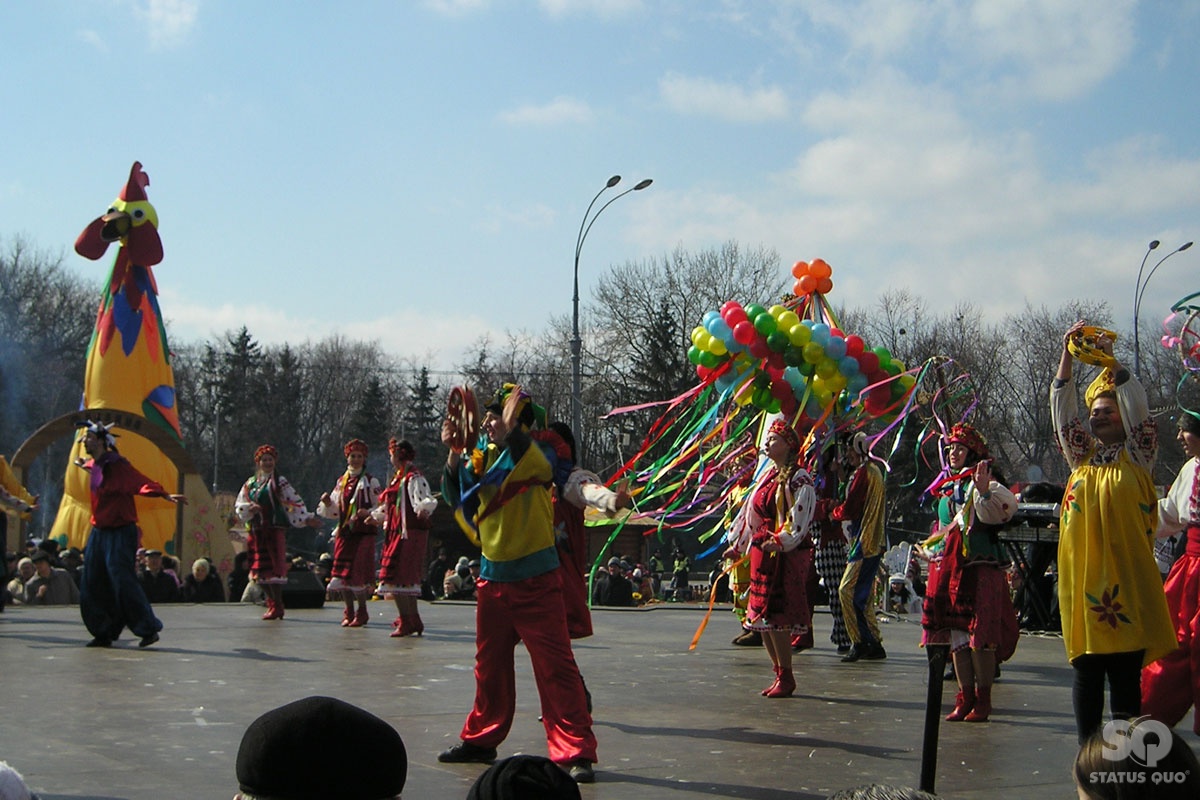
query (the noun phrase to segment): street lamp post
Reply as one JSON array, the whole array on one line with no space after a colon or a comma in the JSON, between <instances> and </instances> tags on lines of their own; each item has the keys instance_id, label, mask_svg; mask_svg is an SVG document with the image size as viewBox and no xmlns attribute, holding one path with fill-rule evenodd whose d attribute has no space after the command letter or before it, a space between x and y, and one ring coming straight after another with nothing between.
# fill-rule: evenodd
<instances>
[{"instance_id":1,"label":"street lamp post","mask_svg":"<svg viewBox=\"0 0 1200 800\"><path fill-rule=\"evenodd\" d=\"M639 191L651 185L652 179L644 179L631 188L624 191L610 199L592 215L592 209L602 194L619 183L621 179L621 175L613 175L593 198L586 210L581 221L574 256L573 307L571 348L572 370L572 430L576 440L578 449L582 450L584 440L582 426L581 375L581 354L582 344L579 327L579 264L582 247L592 226L603 211L614 202L632 191Z\"/></svg>"},{"instance_id":2,"label":"street lamp post","mask_svg":"<svg viewBox=\"0 0 1200 800\"><path fill-rule=\"evenodd\" d=\"M1150 253L1160 245L1159 240L1153 240L1149 244L1139 269L1134 298L1133 315L1134 359L1134 373L1140 380L1140 344L1139 323L1141 302L1147 286L1152 276L1163 263L1171 257L1192 247L1193 242L1189 241L1180 246L1159 260L1143 279L1142 274Z\"/></svg>"}]
</instances>

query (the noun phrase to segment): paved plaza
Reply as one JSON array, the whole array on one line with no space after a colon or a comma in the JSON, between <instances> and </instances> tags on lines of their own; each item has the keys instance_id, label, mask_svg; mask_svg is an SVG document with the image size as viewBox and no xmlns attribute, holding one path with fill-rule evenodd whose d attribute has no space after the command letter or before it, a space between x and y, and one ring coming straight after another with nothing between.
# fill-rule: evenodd
<instances>
[{"instance_id":1,"label":"paved plaza","mask_svg":"<svg viewBox=\"0 0 1200 800\"><path fill-rule=\"evenodd\" d=\"M371 623L363 629L342 629L340 604L289 612L284 622L262 622L259 608L243 605L168 605L155 608L165 626L159 645L140 651L129 633L110 650L89 648L77 607L9 608L0 616L0 756L22 771L43 800L67 798L231 798L237 790L233 762L246 725L267 709L310 694L332 695L367 708L394 724L406 743L410 762L404 798L463 798L482 766L439 764L435 754L455 741L473 697L474 606L464 603L421 604L427 631L423 638L389 639L392 604L373 602ZM730 645L738 630L728 607L718 607L696 651L687 648L703 616L701 606L667 604L644 609L596 610L594 637L576 643L576 657L593 696L600 757L595 784L581 787L584 798L818 800L839 789L873 782L918 785L928 669L916 619L883 625L887 661L843 664L828 641L829 615L816 615L817 648L796 656L797 695L774 701L758 695L773 677L764 650ZM943 798L1075 798L1070 772L1075 746L1068 665L1060 638L1024 635L994 692L995 713L987 724L941 723L936 789ZM518 648L518 719L500 755L546 752L528 656ZM335 764L302 764L301 770L333 769ZM945 711L954 692L947 686Z\"/></svg>"}]
</instances>

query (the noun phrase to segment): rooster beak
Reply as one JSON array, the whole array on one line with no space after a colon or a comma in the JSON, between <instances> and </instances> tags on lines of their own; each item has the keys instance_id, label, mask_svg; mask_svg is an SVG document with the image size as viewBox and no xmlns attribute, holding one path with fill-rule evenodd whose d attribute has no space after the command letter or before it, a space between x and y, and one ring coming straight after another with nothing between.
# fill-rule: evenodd
<instances>
[{"instance_id":1,"label":"rooster beak","mask_svg":"<svg viewBox=\"0 0 1200 800\"><path fill-rule=\"evenodd\" d=\"M115 242L128 234L132 226L132 220L129 214L122 212L110 212L101 218L102 223L101 236L105 242Z\"/></svg>"}]
</instances>

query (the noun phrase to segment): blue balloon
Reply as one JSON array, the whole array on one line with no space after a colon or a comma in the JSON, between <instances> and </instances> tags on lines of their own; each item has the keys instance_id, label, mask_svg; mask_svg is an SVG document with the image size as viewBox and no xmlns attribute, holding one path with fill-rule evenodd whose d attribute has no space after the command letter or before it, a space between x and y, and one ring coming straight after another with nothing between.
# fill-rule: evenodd
<instances>
[{"instance_id":1,"label":"blue balloon","mask_svg":"<svg viewBox=\"0 0 1200 800\"><path fill-rule=\"evenodd\" d=\"M702 317L702 324L710 334L716 335L711 328L713 321L722 319L719 312L715 310L710 310Z\"/></svg>"},{"instance_id":2,"label":"blue balloon","mask_svg":"<svg viewBox=\"0 0 1200 800\"><path fill-rule=\"evenodd\" d=\"M838 368L840 373L848 379L856 375L860 374L860 366L857 360L851 356L844 356L839 359Z\"/></svg>"},{"instance_id":3,"label":"blue balloon","mask_svg":"<svg viewBox=\"0 0 1200 800\"><path fill-rule=\"evenodd\" d=\"M811 341L818 343L823 348L827 345L830 339L830 329L828 325L824 323L815 323L812 327Z\"/></svg>"},{"instance_id":4,"label":"blue balloon","mask_svg":"<svg viewBox=\"0 0 1200 800\"><path fill-rule=\"evenodd\" d=\"M855 397L861 393L867 386L869 382L868 377L860 372L858 372L852 376L848 376L846 390L849 395Z\"/></svg>"},{"instance_id":5,"label":"blue balloon","mask_svg":"<svg viewBox=\"0 0 1200 800\"><path fill-rule=\"evenodd\" d=\"M845 341L842 337L831 334L825 347L825 352L828 357L836 361L842 359L846 354L846 345Z\"/></svg>"}]
</instances>

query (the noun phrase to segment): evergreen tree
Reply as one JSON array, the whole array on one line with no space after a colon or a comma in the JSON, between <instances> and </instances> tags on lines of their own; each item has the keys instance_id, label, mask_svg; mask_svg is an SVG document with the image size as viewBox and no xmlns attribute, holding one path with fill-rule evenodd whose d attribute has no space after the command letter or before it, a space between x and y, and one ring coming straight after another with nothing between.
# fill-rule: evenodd
<instances>
[{"instance_id":1,"label":"evergreen tree","mask_svg":"<svg viewBox=\"0 0 1200 800\"><path fill-rule=\"evenodd\" d=\"M428 366L423 366L414 375L411 383L408 388L408 401L405 405L402 415L402 435L410 441L416 450L418 467L425 468L438 464L443 454L440 436L440 424L443 417L438 405L437 398L439 387L430 383Z\"/></svg>"}]
</instances>

